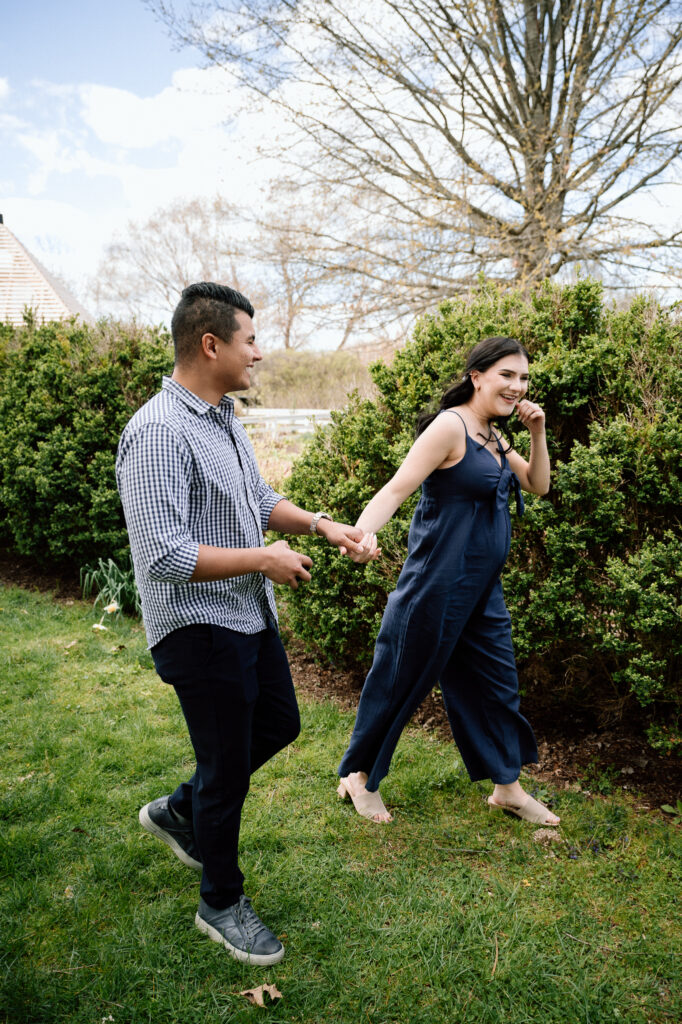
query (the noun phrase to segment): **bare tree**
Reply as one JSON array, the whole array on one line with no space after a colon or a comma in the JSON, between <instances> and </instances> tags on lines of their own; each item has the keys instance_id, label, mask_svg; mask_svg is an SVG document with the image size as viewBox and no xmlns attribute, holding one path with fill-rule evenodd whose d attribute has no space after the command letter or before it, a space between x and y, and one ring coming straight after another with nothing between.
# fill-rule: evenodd
<instances>
[{"instance_id":1,"label":"bare tree","mask_svg":"<svg viewBox=\"0 0 682 1024\"><path fill-rule=\"evenodd\" d=\"M140 318L158 317L175 306L184 287L197 280L211 280L244 290L261 292L256 283L244 279L239 260L239 245L229 245L232 232L239 237L234 227L239 217L233 207L218 198L211 200L178 200L167 208L159 209L145 223L129 222L106 249L104 258L92 282L91 293L98 306L105 306L123 315L130 315Z\"/></svg>"},{"instance_id":2,"label":"bare tree","mask_svg":"<svg viewBox=\"0 0 682 1024\"><path fill-rule=\"evenodd\" d=\"M682 72L682 4L673 0L482 0L258 0L203 3L182 19L162 0L150 2L179 38L190 42L297 126L300 142L283 153L297 183L324 189L347 203L342 221L322 222L311 207L308 229L321 261L344 280L363 279L369 304L389 305L400 312L417 312L470 285L479 274L527 286L579 263L615 273L679 273L682 238L679 222L656 228L642 207L655 188L679 176L682 136L679 101Z\"/></svg>"},{"instance_id":3,"label":"bare tree","mask_svg":"<svg viewBox=\"0 0 682 1024\"><path fill-rule=\"evenodd\" d=\"M359 331L372 308L349 287L341 294L336 270L326 262L322 246L313 244L303 218L298 214L295 196L280 182L261 213L241 211L219 198L178 201L156 212L144 223L130 222L110 244L91 284L91 295L99 308L144 320L164 318L176 304L183 288L195 280L212 280L235 287L249 296L259 312L259 335L269 347L300 348L323 336L326 343L333 337L337 348L343 348L355 330Z\"/></svg>"}]
</instances>

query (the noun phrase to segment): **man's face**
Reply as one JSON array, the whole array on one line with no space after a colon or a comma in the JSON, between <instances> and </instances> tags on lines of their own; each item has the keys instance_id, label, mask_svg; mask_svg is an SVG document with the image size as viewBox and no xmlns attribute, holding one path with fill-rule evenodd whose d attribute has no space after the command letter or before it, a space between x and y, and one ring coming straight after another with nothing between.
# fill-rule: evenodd
<instances>
[{"instance_id":1,"label":"man's face","mask_svg":"<svg viewBox=\"0 0 682 1024\"><path fill-rule=\"evenodd\" d=\"M216 371L219 376L224 393L248 389L251 385L251 371L255 363L261 360L262 356L256 344L253 321L245 312L237 311L235 315L239 326L228 342L219 339L216 346Z\"/></svg>"}]
</instances>

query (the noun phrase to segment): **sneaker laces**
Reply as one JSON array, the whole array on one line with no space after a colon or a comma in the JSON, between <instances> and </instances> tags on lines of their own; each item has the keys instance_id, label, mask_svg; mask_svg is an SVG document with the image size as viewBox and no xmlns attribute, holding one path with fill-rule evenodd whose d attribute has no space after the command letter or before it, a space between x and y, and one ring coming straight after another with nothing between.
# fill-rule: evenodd
<instances>
[{"instance_id":1,"label":"sneaker laces","mask_svg":"<svg viewBox=\"0 0 682 1024\"><path fill-rule=\"evenodd\" d=\"M237 915L236 915L243 928L247 938L252 943L260 932L267 929L252 907L250 898L242 895L239 900Z\"/></svg>"}]
</instances>

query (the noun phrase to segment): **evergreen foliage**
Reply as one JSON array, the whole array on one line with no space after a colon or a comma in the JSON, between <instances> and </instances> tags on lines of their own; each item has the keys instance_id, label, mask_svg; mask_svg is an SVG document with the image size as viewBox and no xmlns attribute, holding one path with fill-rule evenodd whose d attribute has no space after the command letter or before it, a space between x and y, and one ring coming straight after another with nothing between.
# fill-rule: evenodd
<instances>
[{"instance_id":1,"label":"evergreen foliage","mask_svg":"<svg viewBox=\"0 0 682 1024\"><path fill-rule=\"evenodd\" d=\"M318 431L293 470L286 494L304 507L328 509L337 519L353 523L369 498L392 476L412 443L417 414L462 373L466 352L485 335L508 334L517 337L532 354L530 396L546 410L553 480L547 497L528 496L524 520L514 522L512 549L502 582L512 618L522 684L569 689L574 699L606 716L619 713L627 702L663 710L674 722L680 703L682 560L680 533L682 442L679 402L682 385L682 336L679 313L639 296L624 310L606 306L600 284L586 279L568 287L547 283L529 298L482 283L470 298L443 303L437 315L422 319L411 342L396 355L392 365L376 364L370 369L379 392L378 402L353 400L328 429ZM328 661L360 673L367 669L388 592L393 588L405 555L408 527L418 494L405 503L379 535L384 558L363 569L311 539L295 539L314 559L313 580L292 595L286 606L290 628ZM517 449L527 455L528 433L512 423Z\"/></svg>"},{"instance_id":2,"label":"evergreen foliage","mask_svg":"<svg viewBox=\"0 0 682 1024\"><path fill-rule=\"evenodd\" d=\"M77 321L51 322L39 327L29 317L24 328L15 330L4 327L0 333L0 537L12 549L59 566L77 567L105 556L126 562L129 542L113 473L119 434L134 411L158 390L162 374L172 368L172 354L167 335L150 330L102 324L94 328Z\"/></svg>"}]
</instances>

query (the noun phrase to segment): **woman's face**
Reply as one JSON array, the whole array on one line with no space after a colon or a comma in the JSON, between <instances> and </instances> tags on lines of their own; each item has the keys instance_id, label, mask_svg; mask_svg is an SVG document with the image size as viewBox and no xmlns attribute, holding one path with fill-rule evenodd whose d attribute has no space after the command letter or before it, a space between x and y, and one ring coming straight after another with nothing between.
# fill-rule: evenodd
<instances>
[{"instance_id":1,"label":"woman's face","mask_svg":"<svg viewBox=\"0 0 682 1024\"><path fill-rule=\"evenodd\" d=\"M518 352L501 358L483 372L472 370L470 375L475 390L472 400L480 414L490 419L509 416L517 404L527 392L528 384L528 362L525 356Z\"/></svg>"}]
</instances>

